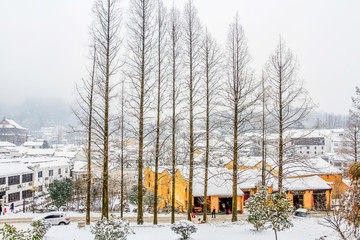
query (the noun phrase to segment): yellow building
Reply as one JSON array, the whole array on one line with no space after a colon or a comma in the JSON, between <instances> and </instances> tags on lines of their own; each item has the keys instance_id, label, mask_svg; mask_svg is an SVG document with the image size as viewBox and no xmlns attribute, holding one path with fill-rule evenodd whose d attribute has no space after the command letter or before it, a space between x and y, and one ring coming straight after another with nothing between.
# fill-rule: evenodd
<instances>
[{"instance_id":1,"label":"yellow building","mask_svg":"<svg viewBox=\"0 0 360 240\"><path fill-rule=\"evenodd\" d=\"M231 171L226 169L210 168L209 173L207 201L209 207L208 212L215 208L216 212L224 212L231 211L232 191L232 186ZM189 184L187 179L188 169L186 168L180 168L176 170L175 186L175 206L182 212L187 210L188 202L188 190ZM171 205L171 192L172 178L169 172L170 170L163 168L159 170L158 177L159 185L158 190L161 200L159 204L159 208L163 208ZM203 198L204 192L204 186L203 169L201 170L194 170L193 189L193 199L191 203L196 211L202 211L203 203L205 202ZM154 191L154 182L155 174L152 168L147 168L145 171L145 181L144 183L147 190ZM238 211L243 211L243 193L239 187L238 188L237 207Z\"/></svg>"},{"instance_id":2,"label":"yellow building","mask_svg":"<svg viewBox=\"0 0 360 240\"><path fill-rule=\"evenodd\" d=\"M284 175L287 177L284 179L283 186L287 191L287 195L292 201L291 203L296 207L303 207L307 209L312 209L331 208L331 200L334 198L338 198L346 188L346 185L343 183L341 171L331 165L321 158L315 158L311 159L301 160L286 165L284 168ZM246 164L241 164L241 160L238 169L241 170L261 169L261 158L251 157L243 160ZM277 191L277 185L276 178L278 177L278 173L276 169L277 164L269 159L266 164L266 170L270 178L276 179L273 182L274 186L274 191ZM245 194L244 198L245 200L256 191L256 186L252 186L252 188L245 189L244 187L241 188ZM231 161L224 166L227 168L232 170L232 161ZM258 159L260 162L255 161Z\"/></svg>"}]
</instances>

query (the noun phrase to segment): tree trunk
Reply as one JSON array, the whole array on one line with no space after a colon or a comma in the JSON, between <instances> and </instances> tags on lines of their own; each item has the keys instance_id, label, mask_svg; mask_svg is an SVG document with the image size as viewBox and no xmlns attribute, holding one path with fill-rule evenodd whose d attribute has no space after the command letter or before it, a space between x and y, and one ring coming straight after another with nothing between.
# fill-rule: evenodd
<instances>
[{"instance_id":1,"label":"tree trunk","mask_svg":"<svg viewBox=\"0 0 360 240\"><path fill-rule=\"evenodd\" d=\"M89 225L90 223L90 218L91 198L91 154L92 134L92 121L93 115L92 117L93 107L93 98L95 74L96 62L96 46L94 42L94 47L93 64L91 78L90 94L89 111L88 133L88 137L87 158L87 176L88 174L87 183L87 190L86 197L87 195L86 204L86 224Z\"/></svg>"}]
</instances>

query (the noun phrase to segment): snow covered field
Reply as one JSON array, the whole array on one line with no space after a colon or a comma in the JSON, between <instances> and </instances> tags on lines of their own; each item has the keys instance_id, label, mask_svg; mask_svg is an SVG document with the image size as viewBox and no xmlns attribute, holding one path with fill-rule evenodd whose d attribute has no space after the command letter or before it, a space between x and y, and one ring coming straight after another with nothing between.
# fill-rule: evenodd
<instances>
[{"instance_id":1,"label":"snow covered field","mask_svg":"<svg viewBox=\"0 0 360 240\"><path fill-rule=\"evenodd\" d=\"M251 224L244 222L239 222L235 223L225 223L203 224L197 224L198 230L197 232L191 235L191 240L213 240L221 239L232 240L247 239L252 240L275 239L273 231L269 230L258 232L254 231ZM323 236L327 236L326 240L333 240L337 239L334 231L319 224L320 218L309 218L305 219L293 219L294 227L291 228L278 234L278 240L308 240L314 240ZM150 224L146 224L142 226L131 224L136 234L129 237L128 240L178 240L182 238L170 230L170 224L163 224L158 226L154 226ZM90 240L94 239L89 226L80 229L77 227L77 223L72 223L67 226L53 226L46 235L46 240ZM14 224L16 227L24 229L29 227L27 225L21 224Z\"/></svg>"}]
</instances>

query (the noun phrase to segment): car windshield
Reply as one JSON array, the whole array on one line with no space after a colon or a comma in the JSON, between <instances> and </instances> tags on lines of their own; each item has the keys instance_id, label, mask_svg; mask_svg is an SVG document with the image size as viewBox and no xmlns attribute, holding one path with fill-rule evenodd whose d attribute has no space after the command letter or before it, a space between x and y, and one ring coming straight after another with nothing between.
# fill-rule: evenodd
<instances>
[{"instance_id":1,"label":"car windshield","mask_svg":"<svg viewBox=\"0 0 360 240\"><path fill-rule=\"evenodd\" d=\"M306 217L306 212L302 212L298 211L297 213L296 211L294 215L297 216L302 217Z\"/></svg>"}]
</instances>

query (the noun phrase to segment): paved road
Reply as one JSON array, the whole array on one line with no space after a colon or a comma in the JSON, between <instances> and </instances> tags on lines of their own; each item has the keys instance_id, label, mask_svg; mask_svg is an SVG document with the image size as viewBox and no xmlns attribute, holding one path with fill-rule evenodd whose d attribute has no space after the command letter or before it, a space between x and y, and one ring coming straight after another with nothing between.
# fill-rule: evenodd
<instances>
[{"instance_id":1,"label":"paved road","mask_svg":"<svg viewBox=\"0 0 360 240\"><path fill-rule=\"evenodd\" d=\"M15 218L14 217L10 218L6 218L6 216L1 216L0 219L0 224L9 223L30 223L32 219L31 217ZM218 214L217 213L216 218L211 218L211 214L209 214L208 216L207 214L208 222L231 222L231 214ZM170 218L171 218L170 214L165 215L159 214L158 217L158 223L170 223ZM326 212L311 212L311 217L322 217L326 216ZM186 214L177 214L175 219L176 221L180 220L184 220L188 218ZM136 216L126 216L125 219L132 223L134 223L138 220ZM75 217L71 217L71 221L74 222L85 221L85 217L79 217L73 216ZM152 223L153 221L153 217L151 216L144 216L144 222L147 223ZM246 214L238 214L238 220L245 220L246 218ZM202 214L197 214L193 221L197 223L199 218L202 218ZM92 217L91 220L92 222L100 220L100 217Z\"/></svg>"}]
</instances>

